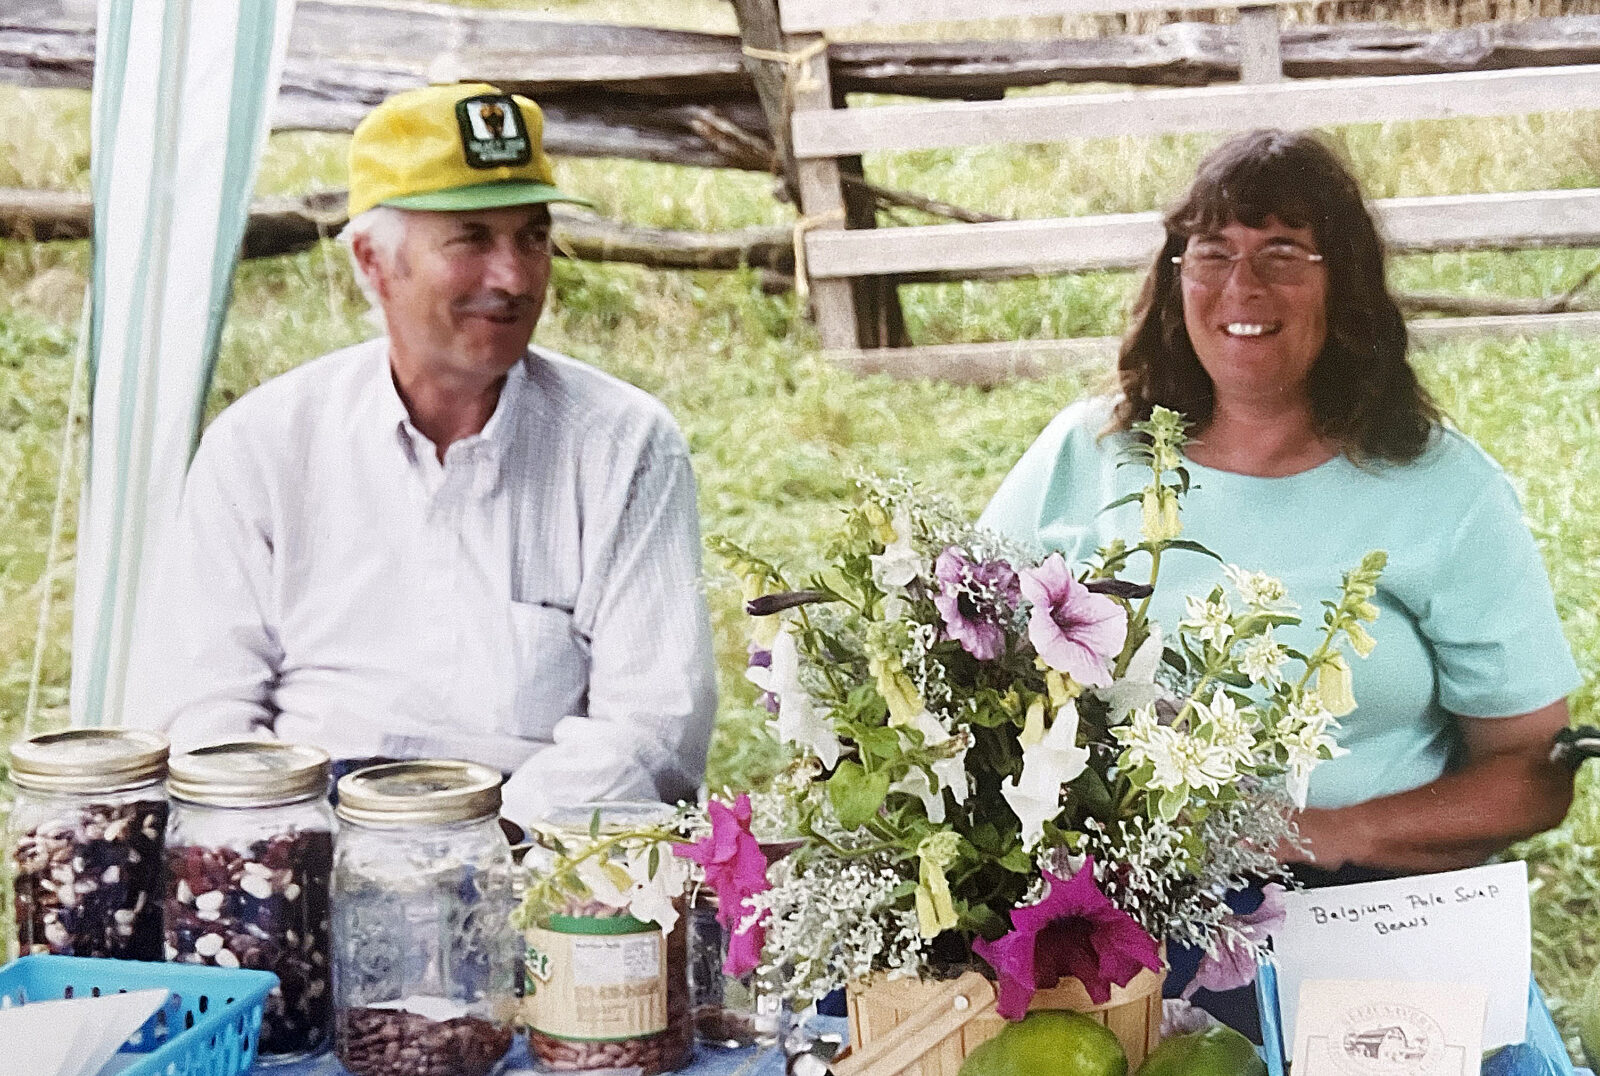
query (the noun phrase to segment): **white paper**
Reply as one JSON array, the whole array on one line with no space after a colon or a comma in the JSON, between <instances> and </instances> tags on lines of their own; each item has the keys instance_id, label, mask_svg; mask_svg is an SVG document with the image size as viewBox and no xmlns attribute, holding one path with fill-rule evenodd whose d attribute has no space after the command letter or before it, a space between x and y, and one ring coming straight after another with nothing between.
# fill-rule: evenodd
<instances>
[{"instance_id":1,"label":"white paper","mask_svg":"<svg viewBox=\"0 0 1600 1076\"><path fill-rule=\"evenodd\" d=\"M1305 980L1298 995L1299 1022L1293 1052L1295 1076L1480 1076L1483 1028L1487 996L1481 988L1471 986L1363 980Z\"/></svg>"},{"instance_id":2,"label":"white paper","mask_svg":"<svg viewBox=\"0 0 1600 1076\"><path fill-rule=\"evenodd\" d=\"M0 1010L0 1058L0 1076L95 1076L152 1014L165 1005L170 992L162 988L74 999L33 1002ZM26 1043L24 1052L13 1048Z\"/></svg>"},{"instance_id":3,"label":"white paper","mask_svg":"<svg viewBox=\"0 0 1600 1076\"><path fill-rule=\"evenodd\" d=\"M1424 983L1455 983L1480 987L1487 993L1484 1050L1525 1040L1531 944L1526 867L1519 861L1459 871L1285 894L1285 924L1272 935L1279 968L1280 1007L1285 1043L1294 1043L1296 1011L1302 981L1309 979L1377 979Z\"/></svg>"}]
</instances>

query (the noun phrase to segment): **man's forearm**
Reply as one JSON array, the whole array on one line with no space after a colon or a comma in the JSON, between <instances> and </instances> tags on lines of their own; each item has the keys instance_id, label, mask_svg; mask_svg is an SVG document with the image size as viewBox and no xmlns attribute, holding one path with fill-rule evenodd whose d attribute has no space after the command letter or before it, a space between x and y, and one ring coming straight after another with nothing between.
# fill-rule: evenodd
<instances>
[{"instance_id":1,"label":"man's forearm","mask_svg":"<svg viewBox=\"0 0 1600 1076\"><path fill-rule=\"evenodd\" d=\"M1430 872L1474 866L1518 840L1560 823L1572 800L1572 775L1566 768L1522 752L1487 757L1418 788L1343 808L1306 810L1299 816L1301 832L1309 844L1311 861L1333 870L1347 863L1401 871Z\"/></svg>"}]
</instances>

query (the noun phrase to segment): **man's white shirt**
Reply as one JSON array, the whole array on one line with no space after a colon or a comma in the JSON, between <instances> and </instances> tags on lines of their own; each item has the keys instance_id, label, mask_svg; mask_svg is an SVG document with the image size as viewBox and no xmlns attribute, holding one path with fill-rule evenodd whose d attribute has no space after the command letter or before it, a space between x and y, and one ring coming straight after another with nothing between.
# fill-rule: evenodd
<instances>
[{"instance_id":1,"label":"man's white shirt","mask_svg":"<svg viewBox=\"0 0 1600 1076\"><path fill-rule=\"evenodd\" d=\"M684 440L665 409L648 394L576 361L538 348L509 373L494 414L479 434L451 443L441 465L434 445L411 424L390 372L386 339L332 353L271 381L232 404L208 429L188 474L175 538L141 607L125 721L168 730L176 750L246 734L321 745L335 757L464 757L514 772L505 789L508 815L526 820L556 805L600 798L691 798L701 778L716 703L708 621L699 582L700 544L692 473Z\"/></svg>"}]
</instances>

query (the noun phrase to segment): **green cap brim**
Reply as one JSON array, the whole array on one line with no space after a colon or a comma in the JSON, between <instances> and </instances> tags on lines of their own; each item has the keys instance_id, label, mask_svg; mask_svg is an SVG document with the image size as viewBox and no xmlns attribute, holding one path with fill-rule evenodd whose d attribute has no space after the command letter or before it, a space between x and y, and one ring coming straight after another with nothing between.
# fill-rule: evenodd
<instances>
[{"instance_id":1,"label":"green cap brim","mask_svg":"<svg viewBox=\"0 0 1600 1076\"><path fill-rule=\"evenodd\" d=\"M402 209L441 211L479 210L531 204L568 203L594 208L592 202L566 193L549 184L521 181L509 181L472 185L402 196L386 200L382 204Z\"/></svg>"}]
</instances>

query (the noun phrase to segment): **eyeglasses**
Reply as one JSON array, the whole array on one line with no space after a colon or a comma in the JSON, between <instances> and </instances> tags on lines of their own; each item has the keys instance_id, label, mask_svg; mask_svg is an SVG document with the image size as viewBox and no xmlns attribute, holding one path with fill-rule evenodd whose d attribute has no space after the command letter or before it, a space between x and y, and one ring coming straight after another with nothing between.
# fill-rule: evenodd
<instances>
[{"instance_id":1,"label":"eyeglasses","mask_svg":"<svg viewBox=\"0 0 1600 1076\"><path fill-rule=\"evenodd\" d=\"M1324 260L1322 255L1289 245L1273 245L1260 248L1248 255L1212 248L1202 248L1171 257L1172 263L1179 266L1181 275L1195 284L1206 287L1222 287L1231 276L1236 262L1248 259L1254 276L1267 285L1297 285L1307 283L1313 276L1316 265Z\"/></svg>"}]
</instances>

